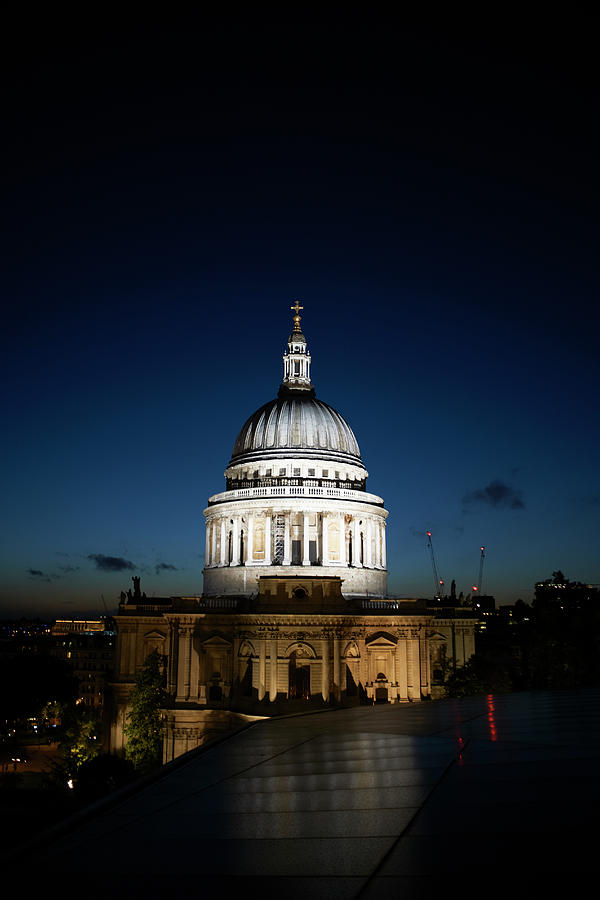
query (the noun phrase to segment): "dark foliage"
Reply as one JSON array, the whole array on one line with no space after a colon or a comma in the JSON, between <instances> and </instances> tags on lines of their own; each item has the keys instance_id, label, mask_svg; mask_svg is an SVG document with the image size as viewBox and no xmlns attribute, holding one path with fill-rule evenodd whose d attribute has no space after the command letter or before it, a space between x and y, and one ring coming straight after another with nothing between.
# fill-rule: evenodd
<instances>
[{"instance_id":1,"label":"dark foliage","mask_svg":"<svg viewBox=\"0 0 600 900\"><path fill-rule=\"evenodd\" d=\"M600 684L600 591L578 582L571 582L558 570L550 580L536 584L536 595L531 607L518 600L511 620L496 617L486 622L486 629L477 636L477 652L467 665L452 675L447 684L449 696L453 696L510 690L543 689L566 689Z\"/></svg>"},{"instance_id":2,"label":"dark foliage","mask_svg":"<svg viewBox=\"0 0 600 900\"><path fill-rule=\"evenodd\" d=\"M102 754L85 762L80 766L77 776L76 794L82 803L91 803L126 785L136 776L133 764L126 759L109 754Z\"/></svg>"},{"instance_id":3,"label":"dark foliage","mask_svg":"<svg viewBox=\"0 0 600 900\"><path fill-rule=\"evenodd\" d=\"M163 657L155 650L147 656L142 668L136 676L136 683L131 695L131 708L125 730L127 741L125 750L127 758L132 762L136 770L140 773L148 771L160 764L162 755L163 733L162 708L166 705L167 697L164 685Z\"/></svg>"}]
</instances>

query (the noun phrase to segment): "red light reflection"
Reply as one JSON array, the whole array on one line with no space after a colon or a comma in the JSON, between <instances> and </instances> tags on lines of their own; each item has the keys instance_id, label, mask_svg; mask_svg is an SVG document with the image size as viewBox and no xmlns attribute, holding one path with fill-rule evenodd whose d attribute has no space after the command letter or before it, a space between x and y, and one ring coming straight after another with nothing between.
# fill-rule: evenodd
<instances>
[{"instance_id":1,"label":"red light reflection","mask_svg":"<svg viewBox=\"0 0 600 900\"><path fill-rule=\"evenodd\" d=\"M497 732L495 719L494 712L495 714L494 698L491 694L486 697L488 712L487 716L489 725L490 733L490 738L493 742L497 740Z\"/></svg>"}]
</instances>

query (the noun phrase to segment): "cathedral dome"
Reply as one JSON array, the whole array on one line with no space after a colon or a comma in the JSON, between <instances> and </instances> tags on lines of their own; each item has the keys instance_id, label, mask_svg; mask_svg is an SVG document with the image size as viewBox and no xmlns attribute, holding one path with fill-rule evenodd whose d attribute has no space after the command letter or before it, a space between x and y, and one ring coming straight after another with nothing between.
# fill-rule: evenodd
<instances>
[{"instance_id":1,"label":"cathedral dome","mask_svg":"<svg viewBox=\"0 0 600 900\"><path fill-rule=\"evenodd\" d=\"M243 426L235 442L230 465L266 452L270 455L284 450L286 455L305 455L306 451L317 451L320 459L330 458L344 461L350 464L361 465L359 446L352 430L343 417L334 409L324 402L317 399L312 391L292 390L282 390L278 397L264 405L251 415Z\"/></svg>"},{"instance_id":2,"label":"cathedral dome","mask_svg":"<svg viewBox=\"0 0 600 900\"><path fill-rule=\"evenodd\" d=\"M281 578L281 573L295 580L292 589L310 592L302 578L316 582L343 579L345 597L385 596L386 586L385 520L387 515L382 498L367 491L368 472L362 460L359 446L350 425L338 411L317 397L311 379L311 357L300 323L300 303L293 304L294 326L283 354L283 378L276 397L260 407L246 420L238 434L225 473L225 490L211 496L205 514L207 519L203 592L209 597L257 596L262 578ZM301 596L294 592L295 603Z\"/></svg>"},{"instance_id":3,"label":"cathedral dome","mask_svg":"<svg viewBox=\"0 0 600 900\"><path fill-rule=\"evenodd\" d=\"M311 358L300 323L300 306L297 300L292 308L295 313L293 330L288 339L288 349L283 356L283 379L277 397L262 406L248 418L237 437L226 473L232 489L238 482L266 478L283 477L315 478L318 471L321 478L361 483L361 490L368 474L361 460L359 446L352 430L344 418L328 404L317 399L310 375ZM283 466L270 464L276 460L287 461L289 472ZM328 462L334 464L330 472Z\"/></svg>"}]
</instances>

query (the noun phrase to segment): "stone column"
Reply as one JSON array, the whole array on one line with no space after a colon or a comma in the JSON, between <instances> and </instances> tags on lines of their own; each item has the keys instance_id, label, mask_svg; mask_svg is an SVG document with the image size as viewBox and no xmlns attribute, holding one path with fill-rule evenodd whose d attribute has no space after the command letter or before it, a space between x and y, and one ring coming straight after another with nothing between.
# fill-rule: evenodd
<instances>
[{"instance_id":1,"label":"stone column","mask_svg":"<svg viewBox=\"0 0 600 900\"><path fill-rule=\"evenodd\" d=\"M206 526L205 547L205 567L208 567L210 564L210 558L211 552L210 543L210 539L212 524L209 519Z\"/></svg>"},{"instance_id":2,"label":"stone column","mask_svg":"<svg viewBox=\"0 0 600 900\"><path fill-rule=\"evenodd\" d=\"M419 648L419 640L412 637L408 641L408 660L409 676L408 695L410 700L420 700L420 671Z\"/></svg>"},{"instance_id":3,"label":"stone column","mask_svg":"<svg viewBox=\"0 0 600 900\"><path fill-rule=\"evenodd\" d=\"M170 629L169 644L170 644L169 659L167 689L169 693L176 693L177 687L178 655L179 646L178 645L178 623L170 621Z\"/></svg>"},{"instance_id":4,"label":"stone column","mask_svg":"<svg viewBox=\"0 0 600 900\"><path fill-rule=\"evenodd\" d=\"M429 696L430 692L430 657L428 643L426 636L422 631L420 635L419 643L420 647L421 673L421 696Z\"/></svg>"},{"instance_id":5,"label":"stone column","mask_svg":"<svg viewBox=\"0 0 600 900\"><path fill-rule=\"evenodd\" d=\"M136 654L137 632L136 628L134 627L129 629L127 635L127 661L126 670L129 675L135 676L136 670Z\"/></svg>"},{"instance_id":6,"label":"stone column","mask_svg":"<svg viewBox=\"0 0 600 900\"><path fill-rule=\"evenodd\" d=\"M188 701L190 692L190 677L191 655L192 627L188 625L180 626L179 633L179 660L177 678L177 694L176 698L177 702Z\"/></svg>"},{"instance_id":7,"label":"stone column","mask_svg":"<svg viewBox=\"0 0 600 900\"><path fill-rule=\"evenodd\" d=\"M345 523L345 516L342 512L339 517L340 539L340 543L339 566L346 566L346 546Z\"/></svg>"},{"instance_id":8,"label":"stone column","mask_svg":"<svg viewBox=\"0 0 600 900\"><path fill-rule=\"evenodd\" d=\"M408 700L408 696L407 645L405 637L399 637L396 652L396 665L399 689L398 692L400 700Z\"/></svg>"},{"instance_id":9,"label":"stone column","mask_svg":"<svg viewBox=\"0 0 600 900\"><path fill-rule=\"evenodd\" d=\"M226 566L226 537L227 539L226 530L226 522L225 518L221 518L221 536L220 559L220 566Z\"/></svg>"},{"instance_id":10,"label":"stone column","mask_svg":"<svg viewBox=\"0 0 600 900\"><path fill-rule=\"evenodd\" d=\"M324 702L328 702L329 698L329 642L328 638L324 638L321 642L322 666L322 695Z\"/></svg>"},{"instance_id":11,"label":"stone column","mask_svg":"<svg viewBox=\"0 0 600 900\"><path fill-rule=\"evenodd\" d=\"M309 545L309 514L304 511L303 518L303 553L302 566L310 566Z\"/></svg>"},{"instance_id":12,"label":"stone column","mask_svg":"<svg viewBox=\"0 0 600 900\"><path fill-rule=\"evenodd\" d=\"M248 539L247 550L246 565L252 562L254 556L253 541L253 516L249 514L248 519Z\"/></svg>"},{"instance_id":13,"label":"stone column","mask_svg":"<svg viewBox=\"0 0 600 900\"><path fill-rule=\"evenodd\" d=\"M270 510L267 510L265 517L265 565L271 565L272 561L272 550L271 527L272 514Z\"/></svg>"},{"instance_id":14,"label":"stone column","mask_svg":"<svg viewBox=\"0 0 600 900\"><path fill-rule=\"evenodd\" d=\"M270 677L269 680L269 701L274 702L277 697L277 638L273 635L269 640Z\"/></svg>"},{"instance_id":15,"label":"stone column","mask_svg":"<svg viewBox=\"0 0 600 900\"><path fill-rule=\"evenodd\" d=\"M382 568L385 569L387 564L386 555L386 526L384 520L381 524L381 538L382 564Z\"/></svg>"},{"instance_id":16,"label":"stone column","mask_svg":"<svg viewBox=\"0 0 600 900\"><path fill-rule=\"evenodd\" d=\"M264 638L259 638L258 680L258 699L259 701L264 699L266 692L266 642Z\"/></svg>"},{"instance_id":17,"label":"stone column","mask_svg":"<svg viewBox=\"0 0 600 900\"><path fill-rule=\"evenodd\" d=\"M322 519L322 565L325 566L329 565L328 550L328 534L327 530L328 526L328 519L327 515L323 512Z\"/></svg>"},{"instance_id":18,"label":"stone column","mask_svg":"<svg viewBox=\"0 0 600 900\"><path fill-rule=\"evenodd\" d=\"M132 680L127 678L128 672L128 645L127 628L124 626L118 629L116 649L116 658L118 675L125 677L125 680Z\"/></svg>"},{"instance_id":19,"label":"stone column","mask_svg":"<svg viewBox=\"0 0 600 900\"><path fill-rule=\"evenodd\" d=\"M234 516L233 525L232 546L232 557L230 565L235 566L240 565L240 533L239 529L240 523L239 516Z\"/></svg>"},{"instance_id":20,"label":"stone column","mask_svg":"<svg viewBox=\"0 0 600 900\"><path fill-rule=\"evenodd\" d=\"M360 531L359 520L357 516L354 516L353 521L353 567L362 567L362 563L360 557Z\"/></svg>"},{"instance_id":21,"label":"stone column","mask_svg":"<svg viewBox=\"0 0 600 900\"><path fill-rule=\"evenodd\" d=\"M194 649L193 634L193 625L190 628L190 670L189 699L196 702L198 701L199 683L199 665L200 661L198 652Z\"/></svg>"},{"instance_id":22,"label":"stone column","mask_svg":"<svg viewBox=\"0 0 600 900\"><path fill-rule=\"evenodd\" d=\"M340 679L341 681L340 668L340 640L336 635L333 640L333 671L334 693L335 700L338 701L341 699L341 686Z\"/></svg>"},{"instance_id":23,"label":"stone column","mask_svg":"<svg viewBox=\"0 0 600 900\"><path fill-rule=\"evenodd\" d=\"M288 566L290 565L291 561L291 513L287 511L284 515L284 550L282 564Z\"/></svg>"},{"instance_id":24,"label":"stone column","mask_svg":"<svg viewBox=\"0 0 600 900\"><path fill-rule=\"evenodd\" d=\"M372 551L372 521L369 517L366 521L365 536L366 547L365 558L365 565L369 568L373 568Z\"/></svg>"}]
</instances>

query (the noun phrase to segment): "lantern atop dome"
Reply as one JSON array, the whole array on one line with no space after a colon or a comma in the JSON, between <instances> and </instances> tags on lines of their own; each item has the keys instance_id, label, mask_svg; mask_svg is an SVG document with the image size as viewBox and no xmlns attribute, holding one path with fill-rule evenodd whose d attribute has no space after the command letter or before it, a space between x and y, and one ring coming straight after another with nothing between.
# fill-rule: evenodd
<instances>
[{"instance_id":1,"label":"lantern atop dome","mask_svg":"<svg viewBox=\"0 0 600 900\"><path fill-rule=\"evenodd\" d=\"M310 353L307 348L306 339L301 329L301 319L300 312L303 308L297 299L291 309L295 314L293 318L294 323L293 330L288 339L288 350L283 356L284 373L282 390L305 391L314 391L310 376L310 366L311 360Z\"/></svg>"}]
</instances>

